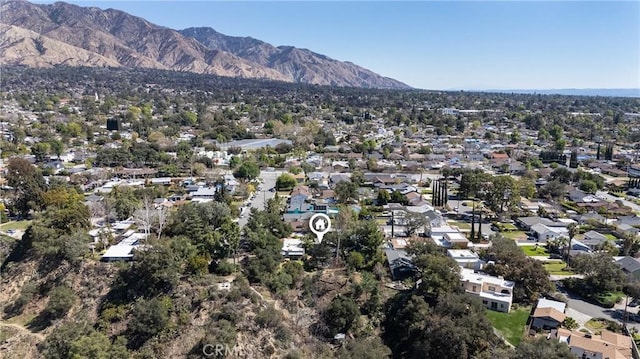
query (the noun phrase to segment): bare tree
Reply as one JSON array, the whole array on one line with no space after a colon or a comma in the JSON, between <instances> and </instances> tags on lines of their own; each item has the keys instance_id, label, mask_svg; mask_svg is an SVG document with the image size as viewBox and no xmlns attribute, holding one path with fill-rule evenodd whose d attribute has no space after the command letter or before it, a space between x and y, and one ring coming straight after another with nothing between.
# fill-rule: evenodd
<instances>
[{"instance_id":1,"label":"bare tree","mask_svg":"<svg viewBox=\"0 0 640 359\"><path fill-rule=\"evenodd\" d=\"M153 198L147 194L144 194L141 202L142 206L134 212L134 219L137 225L143 228L145 235L146 240L150 236L151 228L153 224L155 208L154 207Z\"/></svg>"},{"instance_id":2,"label":"bare tree","mask_svg":"<svg viewBox=\"0 0 640 359\"><path fill-rule=\"evenodd\" d=\"M156 232L158 241L159 241L163 230L166 224L168 217L168 210L166 206L162 205L157 209L156 208L155 214Z\"/></svg>"},{"instance_id":3,"label":"bare tree","mask_svg":"<svg viewBox=\"0 0 640 359\"><path fill-rule=\"evenodd\" d=\"M410 237L418 233L420 229L424 230L427 225L429 225L429 221L425 215L421 213L407 212L404 218L405 231L406 235Z\"/></svg>"}]
</instances>

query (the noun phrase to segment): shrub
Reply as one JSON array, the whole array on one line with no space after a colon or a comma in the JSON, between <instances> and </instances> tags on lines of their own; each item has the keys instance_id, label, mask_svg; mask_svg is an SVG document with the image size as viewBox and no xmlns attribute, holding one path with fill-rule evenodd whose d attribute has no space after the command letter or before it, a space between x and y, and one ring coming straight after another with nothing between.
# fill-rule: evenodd
<instances>
[{"instance_id":1,"label":"shrub","mask_svg":"<svg viewBox=\"0 0 640 359\"><path fill-rule=\"evenodd\" d=\"M130 340L129 343L132 348L138 348L145 342L165 329L168 324L170 319L169 314L169 310L173 305L170 297L163 297L161 298L154 298L148 301L142 300L136 303L132 311L132 318L128 325L129 336Z\"/></svg>"},{"instance_id":2,"label":"shrub","mask_svg":"<svg viewBox=\"0 0 640 359\"><path fill-rule=\"evenodd\" d=\"M273 307L268 307L261 311L257 314L255 319L257 324L261 327L266 328L274 328L278 326L284 319L282 313L277 310Z\"/></svg>"},{"instance_id":3,"label":"shrub","mask_svg":"<svg viewBox=\"0 0 640 359\"><path fill-rule=\"evenodd\" d=\"M223 276L231 275L233 273L237 270L237 266L234 264L230 262L226 261L220 261L217 265L215 269L215 273L218 275Z\"/></svg>"},{"instance_id":4,"label":"shrub","mask_svg":"<svg viewBox=\"0 0 640 359\"><path fill-rule=\"evenodd\" d=\"M5 313L10 316L15 316L20 314L23 312L24 308L33 298L37 290L36 283L30 282L25 284L22 288L19 296L16 300L12 305L5 308Z\"/></svg>"},{"instance_id":5,"label":"shrub","mask_svg":"<svg viewBox=\"0 0 640 359\"><path fill-rule=\"evenodd\" d=\"M42 314L47 317L54 319L63 318L71 308L76 301L76 297L70 287L64 286L60 286L53 289L50 293L49 302L44 310Z\"/></svg>"}]
</instances>

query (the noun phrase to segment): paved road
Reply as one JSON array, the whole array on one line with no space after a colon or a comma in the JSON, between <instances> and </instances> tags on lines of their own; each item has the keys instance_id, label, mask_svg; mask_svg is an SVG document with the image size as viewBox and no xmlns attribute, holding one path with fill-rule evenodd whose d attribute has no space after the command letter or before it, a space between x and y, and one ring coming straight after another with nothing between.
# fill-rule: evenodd
<instances>
[{"instance_id":1,"label":"paved road","mask_svg":"<svg viewBox=\"0 0 640 359\"><path fill-rule=\"evenodd\" d=\"M269 189L274 188L277 178L283 171L261 171L260 176L263 182L259 190L255 193L253 198L250 202L249 206L239 220L238 223L241 228L245 226L248 220L249 216L250 208L255 208L262 211L265 207L265 202L274 197L276 192L270 192Z\"/></svg>"},{"instance_id":2,"label":"paved road","mask_svg":"<svg viewBox=\"0 0 640 359\"><path fill-rule=\"evenodd\" d=\"M559 282L556 282L559 292L563 293L568 299L568 307L577 312L592 318L601 318L610 319L622 323L623 314L625 305L624 301L613 308L604 308L594 304L587 302L572 294L568 293L564 287L563 288ZM640 323L633 322L629 322L627 327L634 327L640 331ZM631 313L637 313L638 309L629 307L627 310Z\"/></svg>"}]
</instances>

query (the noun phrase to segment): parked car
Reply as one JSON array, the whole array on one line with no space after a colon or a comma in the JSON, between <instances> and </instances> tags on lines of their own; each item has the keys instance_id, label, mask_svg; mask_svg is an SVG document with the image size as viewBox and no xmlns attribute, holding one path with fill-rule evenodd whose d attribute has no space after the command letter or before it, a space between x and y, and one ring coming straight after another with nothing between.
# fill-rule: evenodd
<instances>
[{"instance_id":1,"label":"parked car","mask_svg":"<svg viewBox=\"0 0 640 359\"><path fill-rule=\"evenodd\" d=\"M7 234L12 235L16 233L16 231L12 229L10 229L6 231Z\"/></svg>"}]
</instances>

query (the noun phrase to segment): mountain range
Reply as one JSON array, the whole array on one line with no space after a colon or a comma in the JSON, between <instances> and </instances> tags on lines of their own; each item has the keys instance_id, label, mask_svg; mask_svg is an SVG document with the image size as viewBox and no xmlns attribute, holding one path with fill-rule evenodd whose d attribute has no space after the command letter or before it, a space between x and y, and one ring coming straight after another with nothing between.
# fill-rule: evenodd
<instances>
[{"instance_id":1,"label":"mountain range","mask_svg":"<svg viewBox=\"0 0 640 359\"><path fill-rule=\"evenodd\" d=\"M396 80L382 76L352 63L339 61L311 51L290 46L275 46L251 37L235 37L222 34L211 28L202 27L177 30L153 24L142 18L114 9L101 9L94 7L82 7L62 2L50 4L35 4L22 0L8 0L0 4L0 65L17 65L33 67L50 67L58 65L104 67L138 67L190 72L232 77L263 79L308 84L370 88L410 89L408 85Z\"/></svg>"},{"instance_id":2,"label":"mountain range","mask_svg":"<svg viewBox=\"0 0 640 359\"><path fill-rule=\"evenodd\" d=\"M640 97L640 89L636 88L637 89L630 88L626 89L604 88L586 88L584 89L513 89L499 90L495 89L491 90L479 90L477 91L490 92L505 93L528 94L555 95L580 96L590 96L613 97Z\"/></svg>"}]
</instances>

